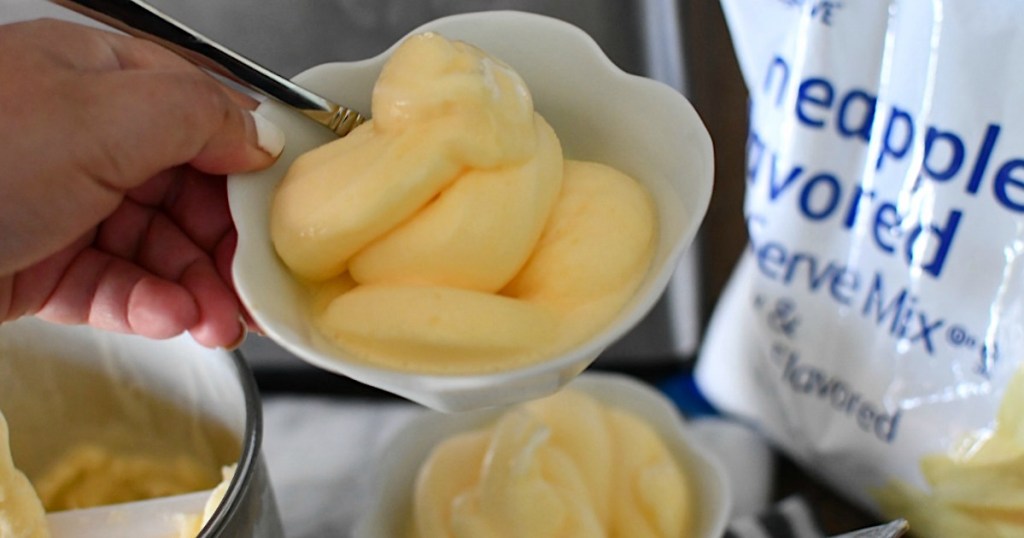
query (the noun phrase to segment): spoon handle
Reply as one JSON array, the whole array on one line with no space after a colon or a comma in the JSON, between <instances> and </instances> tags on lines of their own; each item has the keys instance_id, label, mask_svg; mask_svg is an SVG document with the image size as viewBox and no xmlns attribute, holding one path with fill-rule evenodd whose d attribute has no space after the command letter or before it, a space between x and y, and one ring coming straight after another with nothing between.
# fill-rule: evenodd
<instances>
[{"instance_id":1,"label":"spoon handle","mask_svg":"<svg viewBox=\"0 0 1024 538\"><path fill-rule=\"evenodd\" d=\"M55 3L134 36L156 42L194 63L290 106L342 136L365 120L358 112L346 108L304 88L200 34L141 0L50 0Z\"/></svg>"}]
</instances>

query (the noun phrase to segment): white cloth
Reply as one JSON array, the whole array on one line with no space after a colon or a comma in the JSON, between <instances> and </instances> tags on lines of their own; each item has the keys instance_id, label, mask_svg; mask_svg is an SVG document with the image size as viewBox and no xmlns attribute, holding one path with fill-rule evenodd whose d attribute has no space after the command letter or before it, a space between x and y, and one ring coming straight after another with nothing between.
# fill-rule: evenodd
<instances>
[{"instance_id":1,"label":"white cloth","mask_svg":"<svg viewBox=\"0 0 1024 538\"><path fill-rule=\"evenodd\" d=\"M392 435L416 414L426 412L423 408L406 403L390 402L356 402L316 396L271 396L264 399L264 433L262 447L287 538L347 537L369 499L376 459Z\"/></svg>"}]
</instances>

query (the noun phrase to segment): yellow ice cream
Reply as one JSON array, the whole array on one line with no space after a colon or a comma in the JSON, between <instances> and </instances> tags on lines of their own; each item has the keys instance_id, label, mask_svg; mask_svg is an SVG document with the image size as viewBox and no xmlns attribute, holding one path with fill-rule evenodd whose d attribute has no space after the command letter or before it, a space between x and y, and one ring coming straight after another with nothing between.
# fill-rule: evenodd
<instances>
[{"instance_id":1,"label":"yellow ice cream","mask_svg":"<svg viewBox=\"0 0 1024 538\"><path fill-rule=\"evenodd\" d=\"M312 150L295 161L275 196L271 229L275 248L294 273L311 280L329 279L352 266L352 275L360 282L400 279L423 284L443 284L495 292L527 259L560 188L561 152L557 138L543 119L535 114L527 87L515 72L473 47L429 33L410 38L396 51L379 76L373 95L373 119L344 138ZM502 241L491 241L499 233Z\"/></svg>"},{"instance_id":2,"label":"yellow ice cream","mask_svg":"<svg viewBox=\"0 0 1024 538\"><path fill-rule=\"evenodd\" d=\"M885 514L908 519L914 535L932 538L955 538L971 536L1005 538L1024 536L1024 369L1020 369L1006 387L993 431L981 430L963 440L947 454L930 454L921 459L920 467L929 488L925 491L901 480L892 480L874 494Z\"/></svg>"},{"instance_id":3,"label":"yellow ice cream","mask_svg":"<svg viewBox=\"0 0 1024 538\"><path fill-rule=\"evenodd\" d=\"M145 454L128 454L116 453L99 445L84 444L71 449L35 479L36 488L47 511L55 511L94 507L156 498L203 490L213 487L219 481L216 471L186 456L168 457Z\"/></svg>"},{"instance_id":4,"label":"yellow ice cream","mask_svg":"<svg viewBox=\"0 0 1024 538\"><path fill-rule=\"evenodd\" d=\"M44 508L32 485L24 474L15 467L10 451L9 432L5 417L0 412L0 538L47 538L51 535L46 521Z\"/></svg>"},{"instance_id":5,"label":"yellow ice cream","mask_svg":"<svg viewBox=\"0 0 1024 538\"><path fill-rule=\"evenodd\" d=\"M186 457L171 458L146 455L116 454L98 445L81 445L69 451L36 479L36 487L14 465L11 455L7 422L0 412L0 538L47 538L51 535L46 519L47 510L51 512L108 505L180 494L212 487L211 474L206 467ZM194 537L211 517L223 498L235 471L233 465L222 469L222 481L213 491L202 514L182 515L179 523L180 537Z\"/></svg>"},{"instance_id":6,"label":"yellow ice cream","mask_svg":"<svg viewBox=\"0 0 1024 538\"><path fill-rule=\"evenodd\" d=\"M470 45L430 33L410 37L399 46L382 71L373 93L373 118L343 138L310 151L294 162L273 198L270 235L281 259L312 291L311 303L321 333L358 357L381 366L432 373L463 373L505 369L542 360L596 332L622 308L647 270L653 250L656 224L654 206L645 190L633 179L607 166L564 159L557 134L533 108L531 95L523 80L511 68Z\"/></svg>"},{"instance_id":7,"label":"yellow ice cream","mask_svg":"<svg viewBox=\"0 0 1024 538\"><path fill-rule=\"evenodd\" d=\"M236 470L237 465L233 464L222 468L222 480L213 490L204 506L203 512L199 514L179 514L178 527L178 538L194 538L199 535L205 525L210 521L226 495Z\"/></svg>"},{"instance_id":8,"label":"yellow ice cream","mask_svg":"<svg viewBox=\"0 0 1024 538\"><path fill-rule=\"evenodd\" d=\"M640 418L603 405L584 394L570 389L511 410L488 428L455 436L438 445L421 468L416 482L409 538L657 538L678 538L693 535L692 495L680 466L653 428Z\"/></svg>"}]
</instances>

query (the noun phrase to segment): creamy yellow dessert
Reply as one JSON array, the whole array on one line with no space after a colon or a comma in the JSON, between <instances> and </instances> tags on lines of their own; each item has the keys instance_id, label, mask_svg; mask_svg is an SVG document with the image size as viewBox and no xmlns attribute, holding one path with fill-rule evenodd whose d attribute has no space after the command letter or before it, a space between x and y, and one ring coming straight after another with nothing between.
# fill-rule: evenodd
<instances>
[{"instance_id":1,"label":"creamy yellow dessert","mask_svg":"<svg viewBox=\"0 0 1024 538\"><path fill-rule=\"evenodd\" d=\"M5 417L0 411L0 538L47 538L51 535L46 520L43 505L32 485L25 475L15 467L10 451L9 432Z\"/></svg>"},{"instance_id":2,"label":"creamy yellow dessert","mask_svg":"<svg viewBox=\"0 0 1024 538\"><path fill-rule=\"evenodd\" d=\"M36 488L14 465L9 448L9 433L5 417L0 412L0 538L48 538L50 534L45 512L95 507L180 494L209 488L211 484L209 471L197 462L185 457L171 458L116 454L98 445L83 445L71 450L56 462L38 479ZM180 537L195 537L222 501L234 472L234 465L222 468L222 481L214 488L202 514L182 515L179 521Z\"/></svg>"},{"instance_id":3,"label":"creamy yellow dessert","mask_svg":"<svg viewBox=\"0 0 1024 538\"><path fill-rule=\"evenodd\" d=\"M373 91L372 118L347 136L303 154L292 165L275 194L271 212L271 238L284 265L310 287L316 325L325 336L355 356L378 365L430 373L463 373L499 370L540 361L579 342L606 325L630 298L649 267L656 233L656 214L650 196L635 180L608 166L565 159L556 133L534 109L529 88L513 69L471 45L430 33L410 37L399 46L384 67Z\"/></svg>"},{"instance_id":4,"label":"creamy yellow dessert","mask_svg":"<svg viewBox=\"0 0 1024 538\"><path fill-rule=\"evenodd\" d=\"M222 467L222 480L213 490L204 506L203 512L198 514L180 514L178 521L178 538L195 538L210 520L223 501L236 471L236 465Z\"/></svg>"},{"instance_id":5,"label":"creamy yellow dessert","mask_svg":"<svg viewBox=\"0 0 1024 538\"><path fill-rule=\"evenodd\" d=\"M116 453L99 445L85 444L72 448L35 479L36 489L47 511L55 511L94 507L157 498L212 488L218 481L216 471L187 456L165 457L155 455Z\"/></svg>"},{"instance_id":6,"label":"creamy yellow dessert","mask_svg":"<svg viewBox=\"0 0 1024 538\"><path fill-rule=\"evenodd\" d=\"M1005 538L1024 536L1024 368L1016 373L1007 386L992 431L981 430L965 438L948 453L930 454L921 459L920 468L929 488L923 490L901 480L892 480L884 487L875 492L875 497L886 514L907 519L916 535L932 538L955 538L971 536Z\"/></svg>"},{"instance_id":7,"label":"creamy yellow dessert","mask_svg":"<svg viewBox=\"0 0 1024 538\"><path fill-rule=\"evenodd\" d=\"M583 393L569 389L509 410L489 427L451 437L435 447L417 475L408 532L408 538L680 538L693 535L694 514L692 494L683 471L656 431L640 417L606 406Z\"/></svg>"}]
</instances>

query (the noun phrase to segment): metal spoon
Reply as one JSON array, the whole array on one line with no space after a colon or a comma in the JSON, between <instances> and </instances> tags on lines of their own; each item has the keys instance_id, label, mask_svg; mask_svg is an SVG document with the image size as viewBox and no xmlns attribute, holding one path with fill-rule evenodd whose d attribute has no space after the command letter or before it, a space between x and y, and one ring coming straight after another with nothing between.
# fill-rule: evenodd
<instances>
[{"instance_id":1,"label":"metal spoon","mask_svg":"<svg viewBox=\"0 0 1024 538\"><path fill-rule=\"evenodd\" d=\"M904 535L910 528L908 522L902 518L888 523L836 536L833 538L897 538Z\"/></svg>"},{"instance_id":2,"label":"metal spoon","mask_svg":"<svg viewBox=\"0 0 1024 538\"><path fill-rule=\"evenodd\" d=\"M50 0L55 3L134 36L156 42L198 65L219 74L292 107L341 136L345 135L364 121L364 117L355 111L344 107L306 89L211 40L140 0Z\"/></svg>"}]
</instances>

